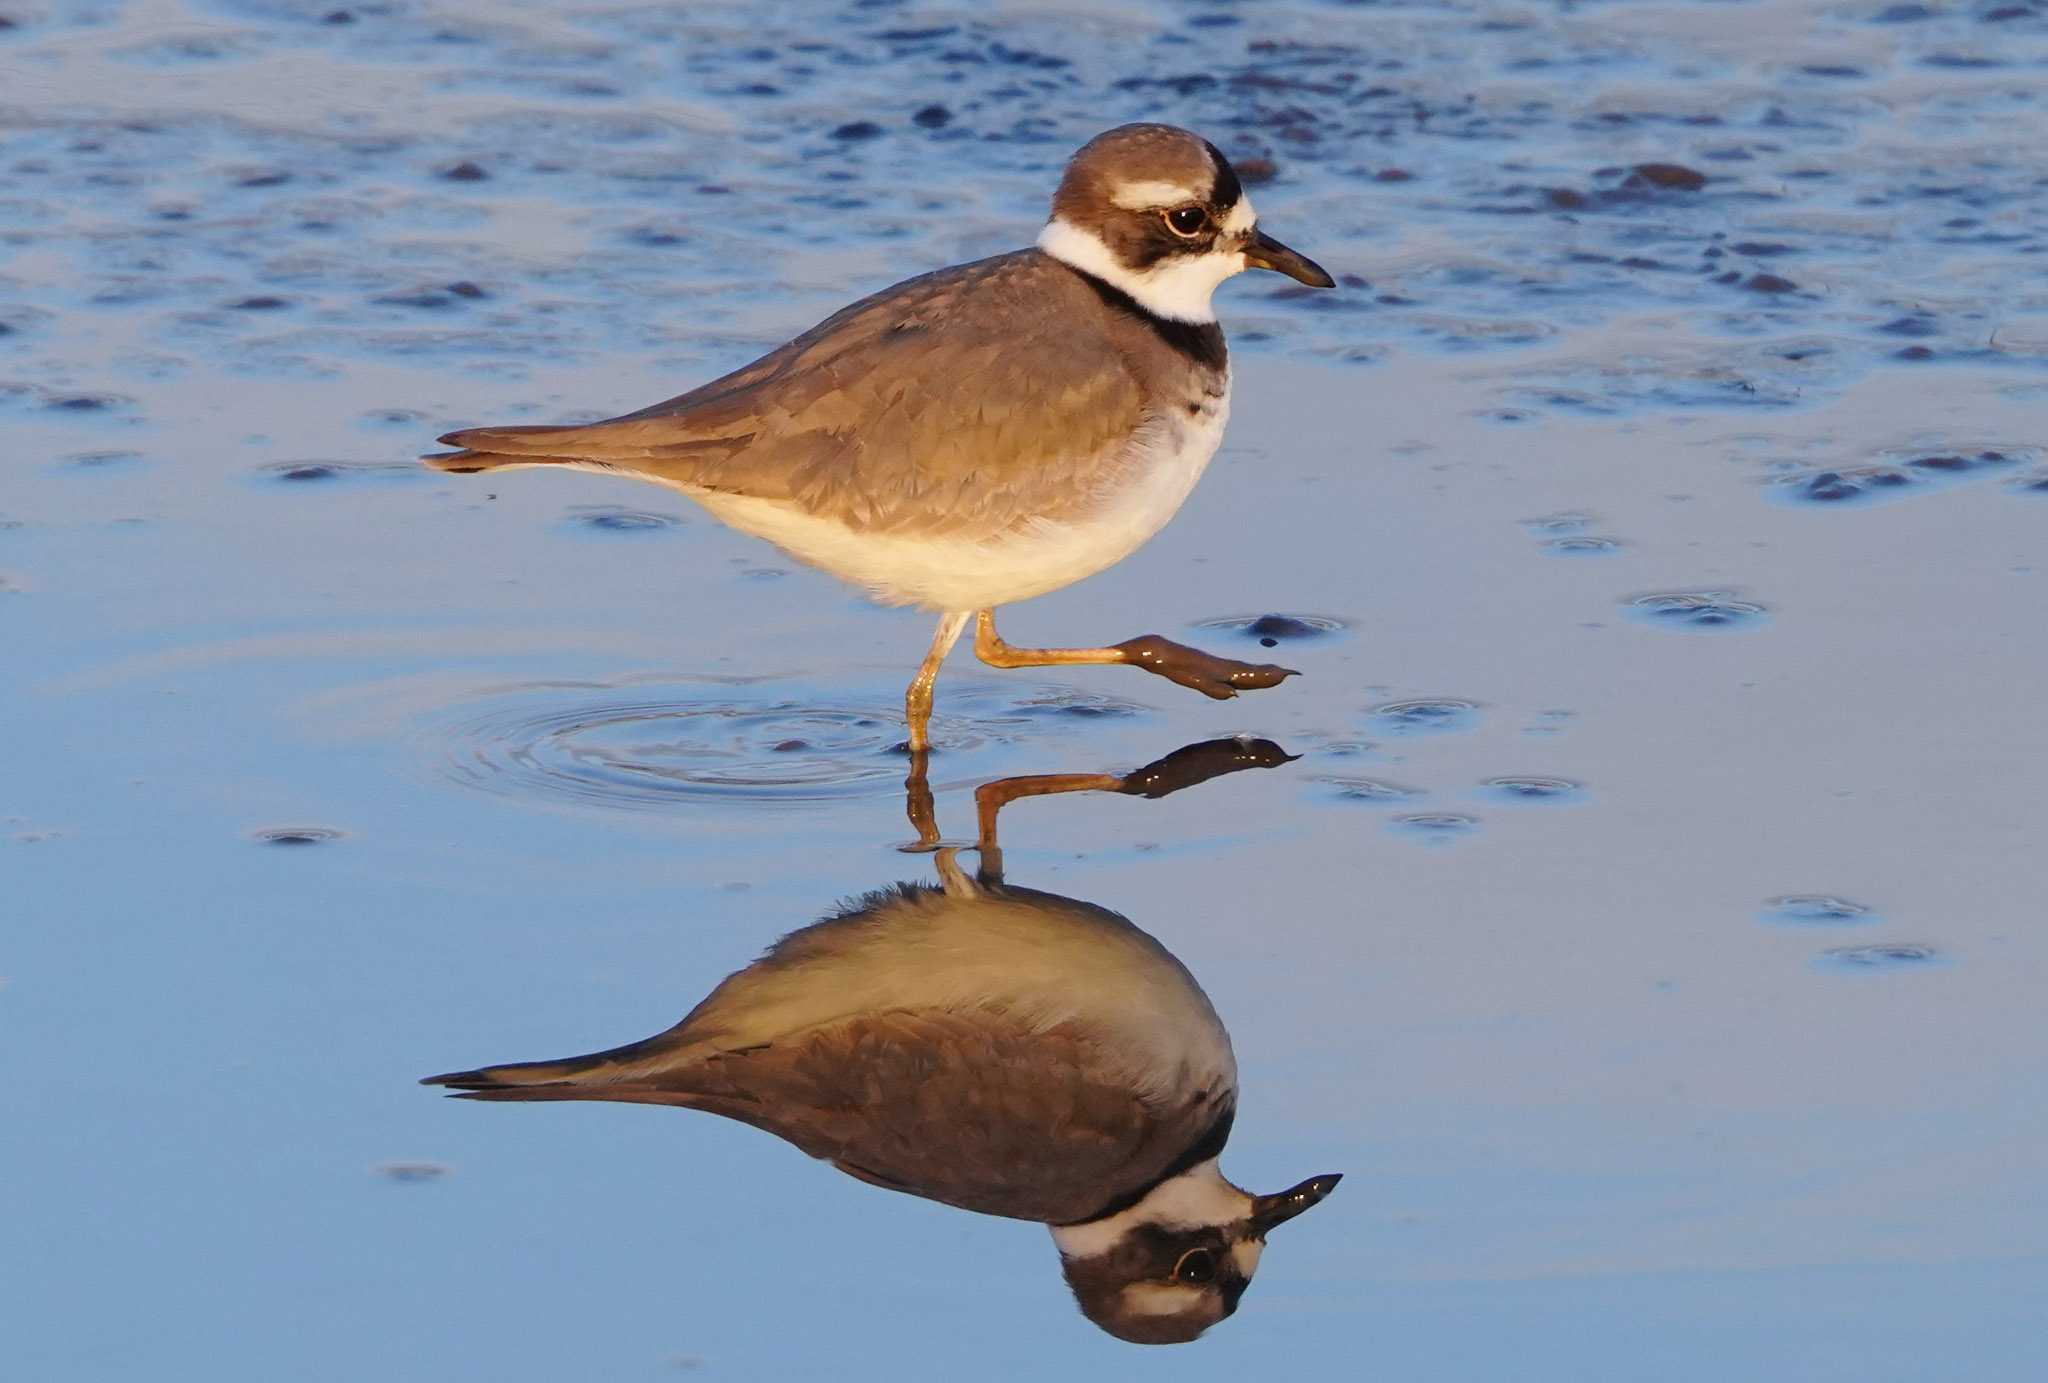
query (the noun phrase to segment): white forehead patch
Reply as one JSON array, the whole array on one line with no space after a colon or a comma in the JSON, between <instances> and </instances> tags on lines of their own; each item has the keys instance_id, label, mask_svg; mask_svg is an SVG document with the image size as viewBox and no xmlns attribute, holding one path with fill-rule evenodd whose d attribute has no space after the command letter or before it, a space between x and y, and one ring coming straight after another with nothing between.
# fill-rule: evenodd
<instances>
[{"instance_id":1,"label":"white forehead patch","mask_svg":"<svg viewBox=\"0 0 2048 1383\"><path fill-rule=\"evenodd\" d=\"M1264 1246L1262 1240L1249 1239L1236 1242L1229 1251L1234 1265L1239 1273L1248 1280L1255 1274Z\"/></svg>"},{"instance_id":2,"label":"white forehead patch","mask_svg":"<svg viewBox=\"0 0 2048 1383\"><path fill-rule=\"evenodd\" d=\"M1121 1293L1123 1304L1132 1314L1150 1316L1169 1316L1182 1314L1202 1306L1205 1293L1201 1288L1178 1284L1138 1283L1124 1287Z\"/></svg>"},{"instance_id":3,"label":"white forehead patch","mask_svg":"<svg viewBox=\"0 0 2048 1383\"><path fill-rule=\"evenodd\" d=\"M1203 200L1190 189L1183 185L1157 180L1142 180L1119 184L1112 194L1113 203L1124 210L1137 210L1163 208Z\"/></svg>"},{"instance_id":4,"label":"white forehead patch","mask_svg":"<svg viewBox=\"0 0 2048 1383\"><path fill-rule=\"evenodd\" d=\"M1224 233L1232 235L1242 234L1251 230L1256 221L1256 216L1249 198L1241 195L1239 200L1221 220L1220 227Z\"/></svg>"}]
</instances>

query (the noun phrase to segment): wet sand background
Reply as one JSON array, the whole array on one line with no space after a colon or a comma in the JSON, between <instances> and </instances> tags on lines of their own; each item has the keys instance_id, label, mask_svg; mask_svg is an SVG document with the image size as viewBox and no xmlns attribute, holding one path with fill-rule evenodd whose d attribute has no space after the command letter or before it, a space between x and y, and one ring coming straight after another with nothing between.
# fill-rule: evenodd
<instances>
[{"instance_id":1,"label":"wet sand background","mask_svg":"<svg viewBox=\"0 0 2048 1383\"><path fill-rule=\"evenodd\" d=\"M769 22L697 5L526 5L0 1L0 744L0 876L7 886L0 1013L16 1068L0 1090L0 1353L23 1378L442 1378L1246 1376L1249 1370L1438 1379L2024 1379L2043 1373L2042 854L2048 660L2048 146L2042 139L2048 20L2033 4L1163 5L793 7ZM861 1188L746 1129L660 1110L467 1108L412 1086L427 1071L606 1046L671 1023L720 977L842 897L930 869L902 854L900 694L929 621L872 607L655 490L591 476L433 477L408 458L448 426L602 416L680 391L897 277L1027 242L1065 153L1098 128L1137 117L1194 125L1271 178L1251 188L1267 226L1344 277L1336 294L1239 279L1219 295L1239 372L1230 441L1177 523L1120 568L1006 617L1020 644L1167 634L1302 668L1285 687L1220 706L1132 673L992 674L963 657L939 683L941 817L968 835L967 785L1000 774L1127 768L1217 733L1264 734L1302 758L1172 798L1029 801L1005 816L1009 877L1127 912L1197 974L1235 1035L1245 1098L1225 1170L1260 1189L1344 1169L1340 1193L1277 1240L1238 1316L1188 1350L1134 1352L1072 1314L1043 1233ZM1243 626L1265 612L1303 622L1270 651Z\"/></svg>"}]
</instances>

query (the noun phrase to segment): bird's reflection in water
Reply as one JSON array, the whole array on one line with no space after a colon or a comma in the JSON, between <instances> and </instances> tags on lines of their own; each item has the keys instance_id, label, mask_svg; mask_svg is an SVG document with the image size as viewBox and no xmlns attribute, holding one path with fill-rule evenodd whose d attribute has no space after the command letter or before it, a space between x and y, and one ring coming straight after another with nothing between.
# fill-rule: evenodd
<instances>
[{"instance_id":1,"label":"bird's reflection in water","mask_svg":"<svg viewBox=\"0 0 2048 1383\"><path fill-rule=\"evenodd\" d=\"M1158 941L1118 914L1080 900L1004 883L995 837L996 813L1017 797L1087 789L1157 797L1226 772L1283 763L1288 756L1267 741L1223 740L1186 748L1133 774L1002 779L978 789L980 870L971 876L940 837L921 771L909 780L909 811L923 847L935 850L940 886L900 882L870 892L778 942L759 960L725 980L675 1027L641 1042L590 1055L445 1074L427 1079L478 1100L604 1100L670 1105L716 1113L763 1129L865 1181L973 1211L1048 1224L1076 1299L1089 1320L1122 1339L1149 1344L1189 1341L1234 1311L1273 1228L1320 1202L1339 1178L1324 1174L1272 1195L1250 1195L1224 1178L1217 1165L1236 1112L1237 1072L1229 1037L1195 978Z\"/></svg>"}]
</instances>

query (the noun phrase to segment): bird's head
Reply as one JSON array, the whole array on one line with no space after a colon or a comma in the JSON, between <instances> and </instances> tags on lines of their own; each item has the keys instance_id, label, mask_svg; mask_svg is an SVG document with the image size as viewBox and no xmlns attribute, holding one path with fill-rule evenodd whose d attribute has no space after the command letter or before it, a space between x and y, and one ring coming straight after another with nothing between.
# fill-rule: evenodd
<instances>
[{"instance_id":1,"label":"bird's head","mask_svg":"<svg viewBox=\"0 0 2048 1383\"><path fill-rule=\"evenodd\" d=\"M1320 1202L1340 1180L1340 1174L1324 1174L1272 1195L1252 1196L1223 1178L1212 1159L1162 1183L1134 1205L1103 1219L1052 1228L1065 1275L1083 1314L1106 1332L1133 1343L1161 1344L1189 1342L1233 1312L1257 1268L1267 1235L1272 1229Z\"/></svg>"},{"instance_id":2,"label":"bird's head","mask_svg":"<svg viewBox=\"0 0 2048 1383\"><path fill-rule=\"evenodd\" d=\"M1187 130L1161 124L1128 124L1098 135L1075 153L1053 198L1051 217L1037 243L1047 253L1118 288L1155 315L1177 321L1204 323L1215 320L1210 298L1218 283L1247 268L1273 269L1309 286L1331 288L1335 282L1321 267L1259 230L1254 210L1227 158L1212 144Z\"/></svg>"}]
</instances>

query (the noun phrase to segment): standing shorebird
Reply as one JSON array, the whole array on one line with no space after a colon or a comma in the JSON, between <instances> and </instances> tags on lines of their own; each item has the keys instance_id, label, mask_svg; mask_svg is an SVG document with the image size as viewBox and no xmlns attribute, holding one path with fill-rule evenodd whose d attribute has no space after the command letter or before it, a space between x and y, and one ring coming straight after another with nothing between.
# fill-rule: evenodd
<instances>
[{"instance_id":1,"label":"standing shorebird","mask_svg":"<svg viewBox=\"0 0 2048 1383\"><path fill-rule=\"evenodd\" d=\"M1187 1342L1235 1311L1272 1229L1321 1201L1341 1178L1325 1173L1276 1194L1249 1195L1218 1170L1238 1100L1237 1070L1228 1034L1191 973L1155 939L1118 914L1080 900L1005 884L993 863L993 803L1017 796L1090 787L1153 797L1216 773L1286 761L1276 746L1254 741L1198 745L1131 775L1015 780L984 785L983 870L970 878L949 846L936 853L942 888L905 883L870 892L835 915L784 937L761 959L725 980L672 1029L626 1047L562 1060L487 1067L428 1078L471 1099L499 1101L621 1101L705 1110L758 1127L866 1182L977 1212L1048 1224L1078 1306L1100 1328L1133 1343Z\"/></svg>"},{"instance_id":2,"label":"standing shorebird","mask_svg":"<svg viewBox=\"0 0 2048 1383\"><path fill-rule=\"evenodd\" d=\"M977 656L996 667L1131 663L1219 699L1281 682L1291 669L1222 659L1151 634L1102 648L1026 649L1007 644L995 631L993 608L1047 593L1109 568L1154 536L1181 507L1218 447L1230 408L1230 370L1211 295L1223 280L1248 268L1272 269L1313 287L1334 286L1325 270L1262 232L1232 166L1213 144L1174 126L1132 123L1097 135L1069 161L1036 247L912 278L853 304L749 366L673 399L590 425L479 427L441 437L461 450L423 458L438 470L465 473L539 464L631 474L681 491L723 521L866 590L879 601L940 612L936 636L905 697L911 750L927 749L933 684L942 661L973 618Z\"/></svg>"}]
</instances>

